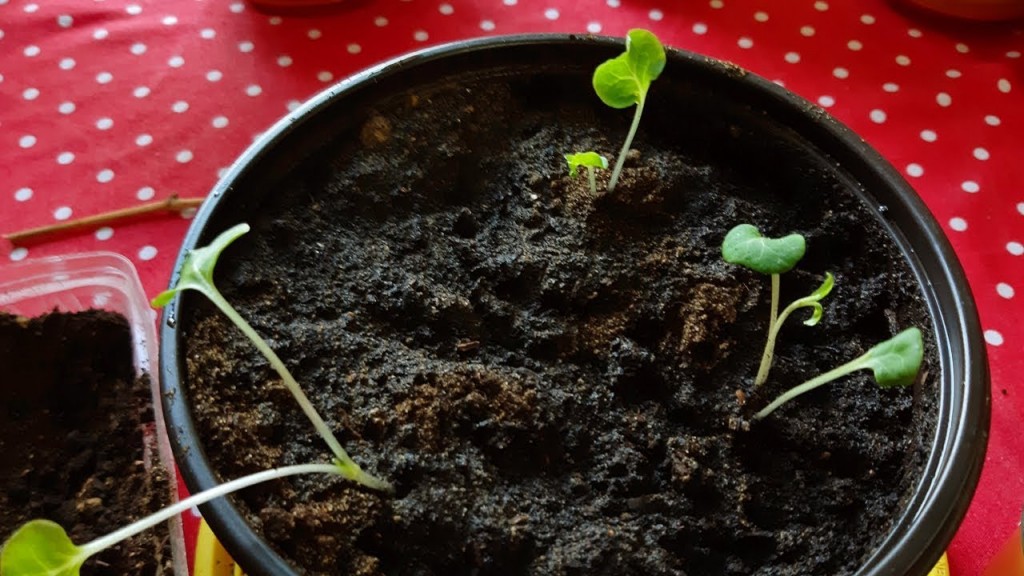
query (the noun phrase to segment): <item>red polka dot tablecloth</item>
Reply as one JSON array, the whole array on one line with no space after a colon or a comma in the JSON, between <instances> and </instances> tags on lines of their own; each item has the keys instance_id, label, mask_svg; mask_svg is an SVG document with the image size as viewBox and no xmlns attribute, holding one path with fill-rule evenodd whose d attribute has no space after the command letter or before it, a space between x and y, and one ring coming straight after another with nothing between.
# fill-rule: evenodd
<instances>
[{"instance_id":1,"label":"red polka dot tablecloth","mask_svg":"<svg viewBox=\"0 0 1024 576\"><path fill-rule=\"evenodd\" d=\"M1024 24L979 25L938 19L880 0L347 0L328 10L269 14L237 0L0 0L0 233L56 222L175 195L203 196L233 159L275 120L333 82L370 65L419 47L478 36L527 32L565 32L622 35L632 27L646 27L672 45L732 61L819 104L863 136L906 176L943 226L965 268L979 306L992 369L993 414L990 446L982 479L969 513L950 548L951 570L956 576L976 576L1019 521L1024 493L1024 209ZM176 252L189 222L186 215L150 218L22 248L0 243L0 266L35 257L101 249L119 252L133 259L150 297L166 286Z\"/></svg>"}]
</instances>

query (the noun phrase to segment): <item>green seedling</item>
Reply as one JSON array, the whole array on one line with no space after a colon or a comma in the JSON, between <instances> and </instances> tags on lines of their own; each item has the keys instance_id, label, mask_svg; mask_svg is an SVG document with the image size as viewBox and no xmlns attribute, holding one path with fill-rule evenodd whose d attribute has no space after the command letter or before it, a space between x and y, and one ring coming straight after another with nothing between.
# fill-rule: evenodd
<instances>
[{"instance_id":1,"label":"green seedling","mask_svg":"<svg viewBox=\"0 0 1024 576\"><path fill-rule=\"evenodd\" d=\"M315 428L331 449L340 475L370 488L389 492L393 489L390 484L363 471L349 456L303 392L295 379L278 356L259 335L224 298L214 285L213 278L214 267L221 253L235 240L250 230L248 224L239 224L224 232L205 247L192 250L187 254L179 274L178 283L172 288L163 292L153 299L152 306L159 308L165 306L178 294L186 290L194 290L203 294L245 334L275 370Z\"/></svg>"},{"instance_id":2,"label":"green seedling","mask_svg":"<svg viewBox=\"0 0 1024 576\"><path fill-rule=\"evenodd\" d=\"M792 269L805 253L806 245L804 237L798 234L793 234L777 239L768 238L761 235L757 228L749 224L740 224L728 232L722 244L723 258L728 262L745 266L757 272L771 275L771 301L770 318L766 343L755 382L756 387L762 385L767 379L773 359L775 343L781 327L790 314L801 308L807 307L812 308L812 316L803 322L808 326L815 326L822 317L823 309L819 302L829 294L834 285L834 278L828 271L822 285L809 295L794 301L779 314L780 275Z\"/></svg>"},{"instance_id":3,"label":"green seedling","mask_svg":"<svg viewBox=\"0 0 1024 576\"><path fill-rule=\"evenodd\" d=\"M604 156L592 151L569 154L565 154L564 157L568 164L571 177L576 177L580 168L585 166L588 172L588 176L591 193L596 195L596 182L595 171L597 168L604 169L608 169L608 161Z\"/></svg>"},{"instance_id":4,"label":"green seedling","mask_svg":"<svg viewBox=\"0 0 1024 576\"><path fill-rule=\"evenodd\" d=\"M100 552L198 505L259 483L299 474L321 473L342 475L341 468L333 464L304 464L268 470L246 476L199 493L124 527L82 545L76 545L59 524L48 520L33 520L23 525L8 538L0 552L0 576L78 576L85 561Z\"/></svg>"},{"instance_id":5,"label":"green seedling","mask_svg":"<svg viewBox=\"0 0 1024 576\"><path fill-rule=\"evenodd\" d=\"M763 419L785 403L802 394L858 370L871 369L877 384L883 388L908 386L915 380L923 358L923 347L921 331L914 327L905 330L890 339L875 345L860 357L805 382L787 391L754 416L755 420Z\"/></svg>"},{"instance_id":6,"label":"green seedling","mask_svg":"<svg viewBox=\"0 0 1024 576\"><path fill-rule=\"evenodd\" d=\"M624 53L599 65L594 73L592 81L596 93L605 104L613 108L622 109L636 105L635 115L624 144L615 165L607 189L609 193L613 191L620 175L625 159L637 130L651 82L659 77L665 66L666 60L664 47L653 33L642 29L633 29L628 32L626 40L626 49Z\"/></svg>"}]
</instances>

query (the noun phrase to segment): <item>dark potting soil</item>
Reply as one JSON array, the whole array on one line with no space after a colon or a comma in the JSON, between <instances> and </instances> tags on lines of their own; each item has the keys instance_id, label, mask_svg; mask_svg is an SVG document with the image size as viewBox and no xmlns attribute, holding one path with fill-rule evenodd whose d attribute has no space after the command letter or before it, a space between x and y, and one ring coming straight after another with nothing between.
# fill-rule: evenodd
<instances>
[{"instance_id":1,"label":"dark potting soil","mask_svg":"<svg viewBox=\"0 0 1024 576\"><path fill-rule=\"evenodd\" d=\"M845 182L830 175L785 135L750 136L756 125L666 107L653 96L618 189L590 192L585 177L569 179L562 153L594 148L614 159L632 112L601 109L584 74L565 79L543 75L529 81L492 77L415 90L367 110L350 111L361 123L303 162L266 198L249 198L249 213L231 213L255 228L222 256L217 283L284 359L358 463L397 485L392 497L325 477L294 478L245 492L236 500L258 532L305 574L416 575L845 575L857 569L891 528L919 477L934 429L936 360L930 341L922 374L912 388L882 391L865 371L803 396L746 430L743 421L787 388L862 354L870 346L913 324L929 334L930 322L911 272L879 222ZM204 445L224 480L269 467L329 459L327 450L269 367L233 327L206 304L184 321L188 386ZM781 279L783 305L814 290L828 270L837 278L819 326L803 327L804 310L783 328L770 380L758 390L752 384L766 336L770 280L721 260L724 233L740 222L752 222L771 237L799 231L809 240L806 258Z\"/></svg>"},{"instance_id":2,"label":"dark potting soil","mask_svg":"<svg viewBox=\"0 0 1024 576\"><path fill-rule=\"evenodd\" d=\"M0 388L0 455L0 531L5 539L20 525L32 519L49 519L62 525L74 542L81 545L168 505L172 488L171 477L157 458L156 446L144 447L143 432L153 427L152 398L148 379L135 377L129 326L125 317L100 310L75 313L51 313L30 319L0 312L0 364L3 368L3 384ZM152 576L173 574L169 532L164 524L92 557L81 570L82 575Z\"/></svg>"}]
</instances>

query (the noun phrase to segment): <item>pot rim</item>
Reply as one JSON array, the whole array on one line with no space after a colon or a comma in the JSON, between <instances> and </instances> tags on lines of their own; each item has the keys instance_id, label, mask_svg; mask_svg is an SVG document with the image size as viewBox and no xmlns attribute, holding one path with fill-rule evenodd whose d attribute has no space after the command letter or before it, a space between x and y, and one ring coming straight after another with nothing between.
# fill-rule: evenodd
<instances>
[{"instance_id":1,"label":"pot rim","mask_svg":"<svg viewBox=\"0 0 1024 576\"><path fill-rule=\"evenodd\" d=\"M722 77L737 88L756 94L791 126L798 121L801 136L832 155L841 151L848 163L860 165L889 196L889 204L877 208L903 210L916 239L913 244L889 222L884 223L901 246L916 275L933 323L941 368L939 417L921 479L882 544L864 562L855 576L926 575L945 549L965 515L978 482L988 439L990 394L987 355L976 308L966 277L950 243L922 200L897 171L859 136L815 105L769 80L727 62L667 46L668 58ZM456 41L402 55L355 74L321 92L274 124L245 150L213 188L187 232L175 263L170 283L175 285L186 251L196 246L221 203L236 189L233 184L245 174L249 165L263 160L291 132L360 87L437 60L465 54L520 47L592 44L601 49L622 48L622 38L568 34L521 34ZM181 298L177 296L163 311L160 327L160 363L163 404L178 465L190 489L205 488L217 484L201 446L191 442L196 433L179 380L177 314ZM251 576L293 574L293 570L245 523L237 509L224 498L204 506L204 515L236 559L241 559ZM921 258L931 256L933 270L925 277Z\"/></svg>"}]
</instances>

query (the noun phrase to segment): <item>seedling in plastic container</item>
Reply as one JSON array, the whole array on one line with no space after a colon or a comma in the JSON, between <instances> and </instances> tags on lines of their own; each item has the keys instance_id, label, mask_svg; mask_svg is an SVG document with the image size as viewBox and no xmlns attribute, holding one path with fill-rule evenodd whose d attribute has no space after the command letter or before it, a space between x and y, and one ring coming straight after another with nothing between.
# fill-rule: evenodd
<instances>
[{"instance_id":1,"label":"seedling in plastic container","mask_svg":"<svg viewBox=\"0 0 1024 576\"><path fill-rule=\"evenodd\" d=\"M570 177L577 177L580 167L585 167L588 172L588 177L591 193L596 195L596 182L595 171L597 168L604 169L608 169L608 161L604 156L592 151L569 154L564 155L569 167Z\"/></svg>"},{"instance_id":2,"label":"seedling in plastic container","mask_svg":"<svg viewBox=\"0 0 1024 576\"><path fill-rule=\"evenodd\" d=\"M0 575L5 576L78 576L85 561L94 555L192 508L217 498L259 483L299 474L324 473L344 476L343 470L334 464L303 464L268 470L246 476L199 493L115 531L79 546L75 544L60 525L49 520L32 520L18 528L3 545L0 555Z\"/></svg>"},{"instance_id":3,"label":"seedling in plastic container","mask_svg":"<svg viewBox=\"0 0 1024 576\"><path fill-rule=\"evenodd\" d=\"M249 231L249 226L243 223L235 226L224 232L205 247L192 250L186 256L180 272L177 284L172 288L159 294L152 302L153 306L159 308L168 304L177 294L186 290L196 290L205 296L243 332L263 355L278 374L316 430L329 446L335 458L334 464L339 470L340 475L370 488L389 492L393 489L390 484L365 472L352 460L313 406L285 365L272 349L226 300L216 288L213 281L214 268L221 252L236 239Z\"/></svg>"},{"instance_id":4,"label":"seedling in plastic container","mask_svg":"<svg viewBox=\"0 0 1024 576\"><path fill-rule=\"evenodd\" d=\"M740 224L727 233L722 246L723 257L727 262L742 265L755 271L771 275L771 306L768 333L762 358L754 384L759 386L766 381L772 363L777 336L784 322L794 311L804 307L812 308L812 316L803 322L808 326L816 325L822 317L823 309L819 302L829 294L834 285L834 279L831 273L826 272L825 280L814 292L789 304L782 313L778 314L780 275L792 269L805 253L806 245L804 237L796 233L777 239L768 238L761 235L757 228L749 224Z\"/></svg>"},{"instance_id":5,"label":"seedling in plastic container","mask_svg":"<svg viewBox=\"0 0 1024 576\"><path fill-rule=\"evenodd\" d=\"M636 105L635 115L625 141L617 160L607 187L608 192L613 192L620 175L625 159L637 130L643 111L648 90L652 81L658 78L665 67L666 59L664 47L653 33L642 29L633 29L628 32L626 40L626 49L624 53L599 65L594 73L592 81L596 93L605 104L613 108L622 109Z\"/></svg>"},{"instance_id":6,"label":"seedling in plastic container","mask_svg":"<svg viewBox=\"0 0 1024 576\"><path fill-rule=\"evenodd\" d=\"M901 332L895 336L874 346L861 356L851 361L801 384L784 393L754 416L755 420L763 419L785 403L802 394L858 370L871 369L878 385L884 388L909 386L915 380L923 359L923 346L921 333L918 328L912 327Z\"/></svg>"}]
</instances>

